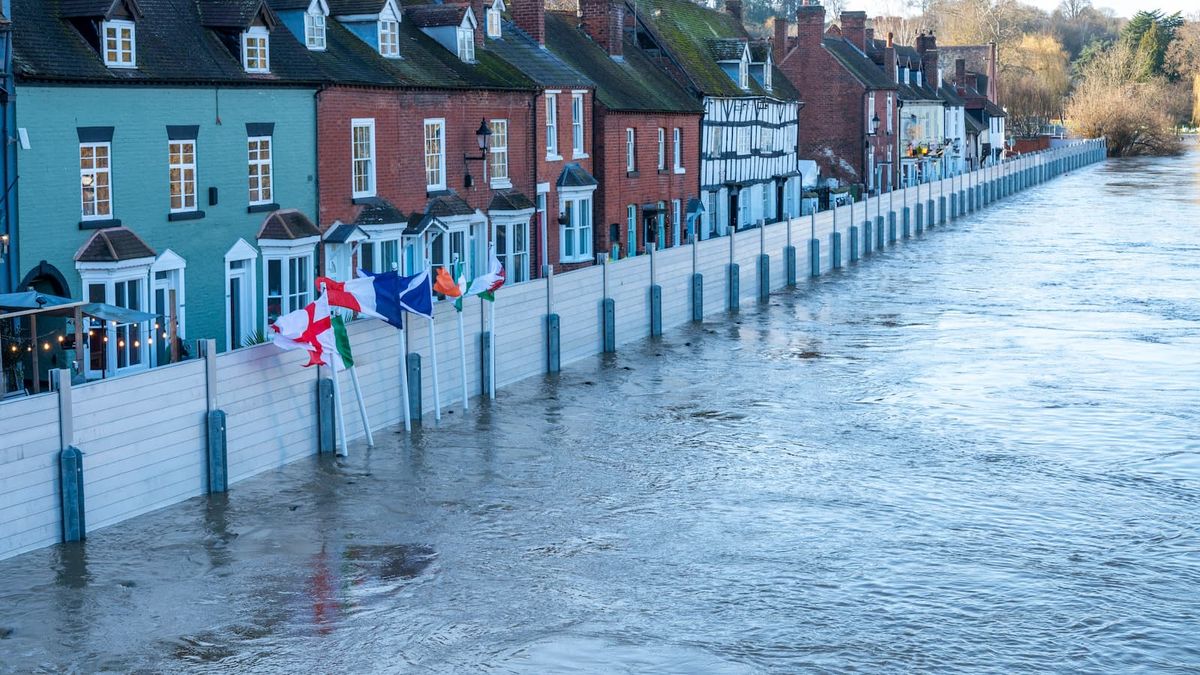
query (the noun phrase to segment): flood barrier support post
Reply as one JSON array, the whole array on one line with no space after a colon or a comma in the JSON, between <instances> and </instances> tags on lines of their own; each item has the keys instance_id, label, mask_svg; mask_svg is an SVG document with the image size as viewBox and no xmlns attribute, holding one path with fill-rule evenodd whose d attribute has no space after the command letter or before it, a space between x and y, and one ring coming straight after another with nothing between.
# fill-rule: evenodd
<instances>
[{"instance_id":1,"label":"flood barrier support post","mask_svg":"<svg viewBox=\"0 0 1200 675\"><path fill-rule=\"evenodd\" d=\"M86 531L83 468L83 452L73 445L74 440L71 374L69 369L56 369L51 372L52 383L57 391L59 415L60 446L59 461L59 477L62 542L71 542L80 541L86 538Z\"/></svg>"},{"instance_id":2,"label":"flood barrier support post","mask_svg":"<svg viewBox=\"0 0 1200 675\"><path fill-rule=\"evenodd\" d=\"M200 353L205 362L206 396L206 438L207 460L207 486L209 494L225 493L228 488L228 468L226 426L226 413L218 408L217 393L217 355L216 342L213 338L199 341Z\"/></svg>"}]
</instances>

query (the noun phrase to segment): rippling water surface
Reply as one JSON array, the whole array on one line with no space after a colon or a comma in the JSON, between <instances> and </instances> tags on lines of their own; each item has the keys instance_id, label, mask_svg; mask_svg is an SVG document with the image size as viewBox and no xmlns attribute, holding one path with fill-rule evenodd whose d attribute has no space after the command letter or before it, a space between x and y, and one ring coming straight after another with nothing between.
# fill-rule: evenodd
<instances>
[{"instance_id":1,"label":"rippling water surface","mask_svg":"<svg viewBox=\"0 0 1200 675\"><path fill-rule=\"evenodd\" d=\"M407 438L389 431L376 451L355 447L349 460L313 459L235 486L227 499L197 499L93 534L85 546L56 547L0 562L0 670L346 672L615 672L979 671L1198 672L1200 660L1200 153L1176 159L1111 161L1044 185L764 304L630 346L614 356L571 365L560 377L528 381L503 391L498 401Z\"/></svg>"}]
</instances>

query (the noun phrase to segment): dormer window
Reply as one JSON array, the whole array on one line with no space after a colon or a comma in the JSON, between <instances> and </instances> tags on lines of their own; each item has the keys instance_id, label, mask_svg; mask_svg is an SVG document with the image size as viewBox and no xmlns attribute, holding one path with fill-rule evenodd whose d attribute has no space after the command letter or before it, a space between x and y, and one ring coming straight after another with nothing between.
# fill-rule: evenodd
<instances>
[{"instance_id":1,"label":"dormer window","mask_svg":"<svg viewBox=\"0 0 1200 675\"><path fill-rule=\"evenodd\" d=\"M304 16L305 45L309 50L322 51L326 50L326 11L320 0L314 0L310 5Z\"/></svg>"},{"instance_id":2,"label":"dormer window","mask_svg":"<svg viewBox=\"0 0 1200 675\"><path fill-rule=\"evenodd\" d=\"M242 33L242 61L244 69L247 73L269 73L269 33L265 27L254 26Z\"/></svg>"},{"instance_id":3,"label":"dormer window","mask_svg":"<svg viewBox=\"0 0 1200 675\"><path fill-rule=\"evenodd\" d=\"M496 0L486 11L486 34L488 38L497 39L501 37L501 16L504 6L500 0Z\"/></svg>"},{"instance_id":4,"label":"dormer window","mask_svg":"<svg viewBox=\"0 0 1200 675\"><path fill-rule=\"evenodd\" d=\"M378 30L379 32L379 53L383 56L389 58L397 58L400 56L399 43L399 22L393 17L380 18Z\"/></svg>"},{"instance_id":5,"label":"dormer window","mask_svg":"<svg viewBox=\"0 0 1200 675\"><path fill-rule=\"evenodd\" d=\"M459 27L457 30L457 52L460 59L465 62L471 63L475 62L474 41L473 29L465 27Z\"/></svg>"},{"instance_id":6,"label":"dormer window","mask_svg":"<svg viewBox=\"0 0 1200 675\"><path fill-rule=\"evenodd\" d=\"M749 89L749 64L748 59L744 54L739 64L739 87L743 89Z\"/></svg>"},{"instance_id":7,"label":"dormer window","mask_svg":"<svg viewBox=\"0 0 1200 675\"><path fill-rule=\"evenodd\" d=\"M135 41L135 26L133 22L124 20L109 20L102 23L103 46L103 56L105 65L111 68L136 68Z\"/></svg>"},{"instance_id":8,"label":"dormer window","mask_svg":"<svg viewBox=\"0 0 1200 675\"><path fill-rule=\"evenodd\" d=\"M765 89L769 91L773 90L773 63L769 52L768 52L763 72L763 84Z\"/></svg>"}]
</instances>

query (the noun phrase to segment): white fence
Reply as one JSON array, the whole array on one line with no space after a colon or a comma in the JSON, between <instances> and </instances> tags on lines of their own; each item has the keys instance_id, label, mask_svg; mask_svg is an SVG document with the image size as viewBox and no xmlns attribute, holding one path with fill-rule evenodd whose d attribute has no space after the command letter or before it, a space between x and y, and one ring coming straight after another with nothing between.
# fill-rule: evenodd
<instances>
[{"instance_id":1,"label":"white fence","mask_svg":"<svg viewBox=\"0 0 1200 675\"><path fill-rule=\"evenodd\" d=\"M0 559L59 541L62 534L58 452L69 444L83 450L86 525L92 530L207 492L207 413L210 398L227 416L226 436L230 484L317 452L317 369L301 367L308 355L261 345L215 356L215 373L204 358L129 376L74 386L61 410L56 392L0 403ZM795 246L797 279L810 277L809 239L815 237L820 243L820 274L831 268L834 213L826 210L812 218L807 216L663 251L504 288L496 295L497 384L501 386L547 372L547 314L559 314L561 363L565 365L603 351L602 298L615 300L615 344L621 345L650 335L650 284L662 286L661 319L664 330L687 322L692 316L692 275L703 274L703 314L725 312L728 301L727 270L731 262L740 266L740 302L749 302L759 293L758 257L768 255L772 291L786 285L784 247ZM1104 158L1103 143L1090 141L879 198L886 219L889 200L898 212L932 196L936 210L942 195L961 204L969 187L984 185L993 199L1069 169ZM402 421L399 332L378 320L352 322L349 331L372 427L389 427ZM438 372L443 408L457 406L463 394L455 309L443 302L436 309ZM484 302L472 298L464 306L467 394L477 397L482 389L481 332L485 327ZM431 424L433 406L431 341L428 321L413 319L407 329L410 352L421 354L423 418ZM343 411L349 440L365 435L350 388L343 377ZM850 259L851 206L837 209L843 264ZM875 198L854 205L854 226L876 213ZM925 224L954 216L936 211Z\"/></svg>"}]
</instances>

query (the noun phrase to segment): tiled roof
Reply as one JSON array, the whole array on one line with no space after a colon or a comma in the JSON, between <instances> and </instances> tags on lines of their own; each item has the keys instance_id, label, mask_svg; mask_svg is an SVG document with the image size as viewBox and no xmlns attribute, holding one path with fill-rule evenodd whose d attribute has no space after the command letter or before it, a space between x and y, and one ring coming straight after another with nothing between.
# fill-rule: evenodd
<instances>
[{"instance_id":1,"label":"tiled roof","mask_svg":"<svg viewBox=\"0 0 1200 675\"><path fill-rule=\"evenodd\" d=\"M270 26L276 24L277 20L265 0L196 0L196 6L199 13L201 24L208 27L243 30L251 25L260 15Z\"/></svg>"},{"instance_id":2,"label":"tiled roof","mask_svg":"<svg viewBox=\"0 0 1200 675\"><path fill-rule=\"evenodd\" d=\"M731 97L770 96L785 100L796 100L799 96L784 75L776 68L773 73L774 92L764 90L752 77L749 90L742 90L717 61L709 50L709 40L716 39L748 40L749 36L742 24L728 13L707 8L688 0L636 0L636 12L631 12L650 32L680 66L691 81L690 85L702 95Z\"/></svg>"},{"instance_id":3,"label":"tiled roof","mask_svg":"<svg viewBox=\"0 0 1200 675\"><path fill-rule=\"evenodd\" d=\"M272 8L277 11L284 10L306 10L310 5L312 0L267 0Z\"/></svg>"},{"instance_id":4,"label":"tiled roof","mask_svg":"<svg viewBox=\"0 0 1200 675\"><path fill-rule=\"evenodd\" d=\"M450 89L483 89L532 90L536 88L533 82L511 65L485 49L476 50L476 63L466 63L425 34L410 21L401 21L399 28L399 48L401 59L384 58L373 48L336 21L328 21L325 52L312 52L310 58L317 67L320 79L343 84Z\"/></svg>"},{"instance_id":5,"label":"tiled roof","mask_svg":"<svg viewBox=\"0 0 1200 675\"><path fill-rule=\"evenodd\" d=\"M393 224L406 222L406 218L404 214L386 199L379 197L361 198L355 201L362 206L354 222L358 225Z\"/></svg>"},{"instance_id":6,"label":"tiled roof","mask_svg":"<svg viewBox=\"0 0 1200 675\"><path fill-rule=\"evenodd\" d=\"M556 183L558 187L581 187L594 186L598 185L597 180L578 163L573 162L566 164Z\"/></svg>"},{"instance_id":7,"label":"tiled roof","mask_svg":"<svg viewBox=\"0 0 1200 675\"><path fill-rule=\"evenodd\" d=\"M77 252L74 258L75 262L117 262L145 258L153 258L157 254L146 243L131 230L126 227L117 227L97 230Z\"/></svg>"},{"instance_id":8,"label":"tiled roof","mask_svg":"<svg viewBox=\"0 0 1200 675\"><path fill-rule=\"evenodd\" d=\"M474 209L460 196L454 190L447 190L430 198L427 203L425 214L436 217L447 217L469 215L474 214Z\"/></svg>"},{"instance_id":9,"label":"tiled roof","mask_svg":"<svg viewBox=\"0 0 1200 675\"><path fill-rule=\"evenodd\" d=\"M462 22L468 8L467 4L424 4L407 7L404 15L411 20L417 27L459 26Z\"/></svg>"},{"instance_id":10,"label":"tiled roof","mask_svg":"<svg viewBox=\"0 0 1200 675\"><path fill-rule=\"evenodd\" d=\"M529 198L519 191L514 189L505 189L496 191L488 207L488 212L497 211L519 211L536 208Z\"/></svg>"},{"instance_id":11,"label":"tiled roof","mask_svg":"<svg viewBox=\"0 0 1200 675\"><path fill-rule=\"evenodd\" d=\"M556 52L543 48L513 23L506 21L502 24L501 37L496 39L485 38L485 46L488 51L494 53L534 81L545 86L593 87L593 83L588 77L559 57ZM547 15L547 25L551 21Z\"/></svg>"},{"instance_id":12,"label":"tiled roof","mask_svg":"<svg viewBox=\"0 0 1200 675\"><path fill-rule=\"evenodd\" d=\"M369 237L358 225L345 223L337 223L325 232L323 239L324 243L339 244L343 244L350 240L357 233L369 239Z\"/></svg>"},{"instance_id":13,"label":"tiled roof","mask_svg":"<svg viewBox=\"0 0 1200 675\"><path fill-rule=\"evenodd\" d=\"M987 125L985 125L972 114L969 111L965 116L965 123L967 131L976 133L977 134L987 129Z\"/></svg>"},{"instance_id":14,"label":"tiled roof","mask_svg":"<svg viewBox=\"0 0 1200 675\"><path fill-rule=\"evenodd\" d=\"M135 17L141 16L141 11L136 0L61 0L61 15L65 17L99 17L110 18L112 12L119 5L125 5Z\"/></svg>"},{"instance_id":15,"label":"tiled roof","mask_svg":"<svg viewBox=\"0 0 1200 675\"><path fill-rule=\"evenodd\" d=\"M826 37L821 41L824 47L847 71L866 87L873 89L896 89L897 85L869 58L865 54L843 38L835 37Z\"/></svg>"},{"instance_id":16,"label":"tiled roof","mask_svg":"<svg viewBox=\"0 0 1200 675\"><path fill-rule=\"evenodd\" d=\"M983 110L993 117L1006 117L1007 113L1001 107L986 98L983 103Z\"/></svg>"},{"instance_id":17,"label":"tiled roof","mask_svg":"<svg viewBox=\"0 0 1200 675\"><path fill-rule=\"evenodd\" d=\"M295 240L315 236L320 236L320 231L307 216L295 209L284 209L271 212L265 220L257 236L257 240Z\"/></svg>"},{"instance_id":18,"label":"tiled roof","mask_svg":"<svg viewBox=\"0 0 1200 675\"><path fill-rule=\"evenodd\" d=\"M705 40L706 45L715 60L720 61L740 61L743 55L747 41L745 39L731 38L710 38Z\"/></svg>"},{"instance_id":19,"label":"tiled roof","mask_svg":"<svg viewBox=\"0 0 1200 675\"><path fill-rule=\"evenodd\" d=\"M60 81L104 83L140 82L153 83L227 83L284 84L315 81L315 74L308 52L285 27L277 25L270 32L270 74L247 74L234 53L222 43L219 32L202 26L199 7L209 5L219 0L139 0L142 16L136 22L136 68L107 68L96 45L90 43L72 21L61 18L61 6L69 0L12 0L14 31L13 40L15 73L22 80ZM244 10L243 0L235 0L228 4Z\"/></svg>"},{"instance_id":20,"label":"tiled roof","mask_svg":"<svg viewBox=\"0 0 1200 675\"><path fill-rule=\"evenodd\" d=\"M953 106L963 106L965 103L962 98L958 96L953 87L943 85L937 89L938 96L948 105Z\"/></svg>"},{"instance_id":21,"label":"tiled roof","mask_svg":"<svg viewBox=\"0 0 1200 675\"><path fill-rule=\"evenodd\" d=\"M616 62L577 25L578 21L572 16L546 12L546 42L549 50L568 62L588 77L596 85L596 99L608 109L621 111L704 112L700 102L685 91L680 85L636 47L630 34L626 34L623 47L624 59Z\"/></svg>"},{"instance_id":22,"label":"tiled roof","mask_svg":"<svg viewBox=\"0 0 1200 675\"><path fill-rule=\"evenodd\" d=\"M383 11L386 4L386 0L327 0L331 15L336 16L348 16L374 14L378 14Z\"/></svg>"}]
</instances>

